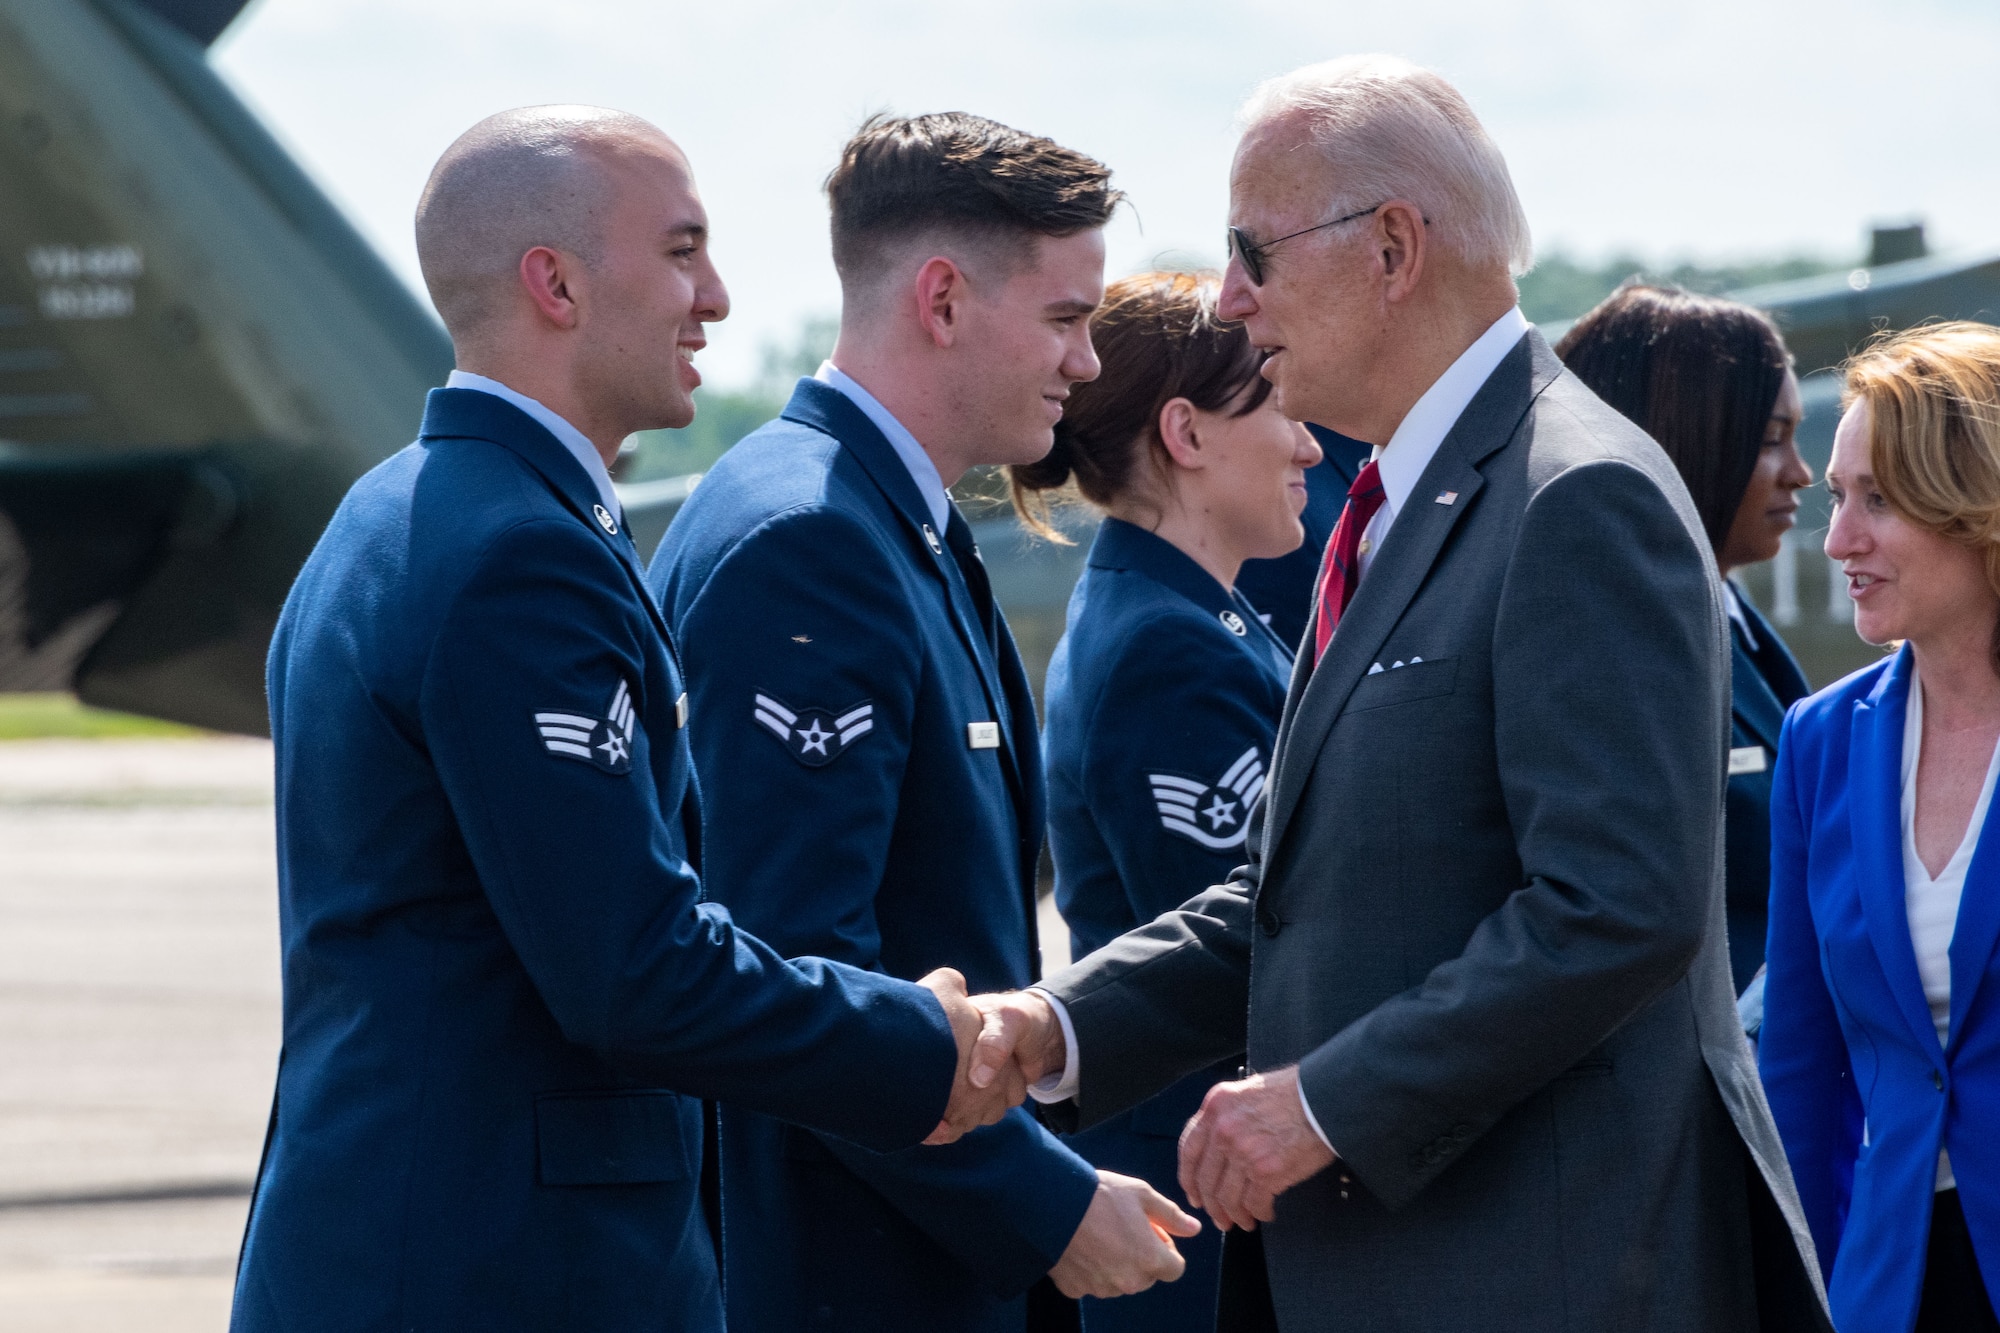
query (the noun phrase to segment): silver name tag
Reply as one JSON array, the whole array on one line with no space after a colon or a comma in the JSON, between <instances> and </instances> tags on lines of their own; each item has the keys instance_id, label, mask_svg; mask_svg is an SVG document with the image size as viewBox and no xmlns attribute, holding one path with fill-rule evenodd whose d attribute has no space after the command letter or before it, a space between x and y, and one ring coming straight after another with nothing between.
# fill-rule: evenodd
<instances>
[{"instance_id":1,"label":"silver name tag","mask_svg":"<svg viewBox=\"0 0 2000 1333\"><path fill-rule=\"evenodd\" d=\"M1766 750L1762 746L1735 747L1730 750L1728 762L1728 775L1732 776L1765 772L1768 767L1768 758Z\"/></svg>"},{"instance_id":2,"label":"silver name tag","mask_svg":"<svg viewBox=\"0 0 2000 1333\"><path fill-rule=\"evenodd\" d=\"M967 728L967 743L969 750L996 749L1000 747L1000 732L997 722L989 721L968 723Z\"/></svg>"}]
</instances>

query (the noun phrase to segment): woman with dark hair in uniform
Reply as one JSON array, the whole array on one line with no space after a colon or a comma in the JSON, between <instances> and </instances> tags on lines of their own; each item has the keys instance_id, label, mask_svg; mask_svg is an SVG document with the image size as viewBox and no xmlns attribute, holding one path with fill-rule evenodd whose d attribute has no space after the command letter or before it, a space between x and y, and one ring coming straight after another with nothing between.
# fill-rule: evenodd
<instances>
[{"instance_id":1,"label":"woman with dark hair in uniform","mask_svg":"<svg viewBox=\"0 0 2000 1333\"><path fill-rule=\"evenodd\" d=\"M1556 354L1595 394L1653 436L1675 464L1691 494L1724 578L1732 641L1732 738L1728 763L1725 812L1727 929L1735 987L1744 992L1763 965L1767 931L1770 866L1769 814L1772 773L1784 712L1810 690L1794 657L1772 627L1728 577L1736 568L1774 558L1799 506L1794 493L1813 481L1794 440L1802 412L1799 388L1783 338L1766 314L1739 302L1634 282L1626 285L1577 321L1556 346Z\"/></svg>"},{"instance_id":2,"label":"woman with dark hair in uniform","mask_svg":"<svg viewBox=\"0 0 2000 1333\"><path fill-rule=\"evenodd\" d=\"M1008 470L1015 504L1028 525L1048 535L1046 499L1072 490L1104 513L1047 674L1045 745L1057 900L1079 956L1192 897L1244 863L1251 809L1261 793L1290 673L1292 646L1270 631L1232 584L1245 560L1280 556L1301 545L1306 470L1322 456L1310 434L1272 407L1259 355L1242 330L1214 313L1220 283L1212 274L1148 273L1114 283L1092 325L1101 376L1073 388L1047 458ZM1092 1164L1142 1177L1186 1206L1177 1178L1177 1138L1212 1083L1235 1074L1234 1064L1198 1074L1069 1141ZM1203 1331L1213 1328L1221 1238L1210 1230L1180 1245L1188 1266L1179 1282L1112 1302L1083 1301L1085 1330Z\"/></svg>"}]
</instances>

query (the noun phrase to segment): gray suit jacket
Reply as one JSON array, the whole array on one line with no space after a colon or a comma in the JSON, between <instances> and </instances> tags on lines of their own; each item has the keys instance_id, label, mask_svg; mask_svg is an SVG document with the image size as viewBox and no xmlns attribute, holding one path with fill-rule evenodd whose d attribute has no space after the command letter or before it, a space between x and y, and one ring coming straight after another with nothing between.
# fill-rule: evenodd
<instances>
[{"instance_id":1,"label":"gray suit jacket","mask_svg":"<svg viewBox=\"0 0 2000 1333\"><path fill-rule=\"evenodd\" d=\"M1652 441L1564 372L1537 332L1527 335L1474 397L1398 515L1316 671L1301 654L1276 745L1259 854L1235 877L1043 983L1068 1006L1081 1049L1077 1122L1089 1125L1236 1051L1256 1070L1299 1064L1308 1102L1342 1161L1284 1195L1263 1239L1271 1296L1285 1330L1716 1330L1829 1327L1804 1217L1734 1009L1723 920L1721 812L1729 720L1729 654L1719 582L1698 518L1672 465Z\"/></svg>"}]
</instances>

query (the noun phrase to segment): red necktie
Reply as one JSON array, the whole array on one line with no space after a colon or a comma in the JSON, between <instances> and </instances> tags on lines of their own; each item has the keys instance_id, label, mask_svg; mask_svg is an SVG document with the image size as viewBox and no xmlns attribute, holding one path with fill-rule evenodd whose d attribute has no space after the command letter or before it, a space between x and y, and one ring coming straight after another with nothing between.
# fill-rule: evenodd
<instances>
[{"instance_id":1,"label":"red necktie","mask_svg":"<svg viewBox=\"0 0 2000 1333\"><path fill-rule=\"evenodd\" d=\"M1323 657L1340 618L1351 599L1360 577L1359 556L1362 536L1385 499L1376 463L1371 460L1359 471L1348 493L1348 499L1327 547L1321 574L1315 636L1314 665Z\"/></svg>"}]
</instances>

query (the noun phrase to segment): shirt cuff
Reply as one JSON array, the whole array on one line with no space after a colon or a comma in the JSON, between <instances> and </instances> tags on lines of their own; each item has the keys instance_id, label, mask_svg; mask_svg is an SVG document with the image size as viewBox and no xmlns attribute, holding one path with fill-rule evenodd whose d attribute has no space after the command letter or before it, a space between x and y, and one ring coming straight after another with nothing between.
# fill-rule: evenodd
<instances>
[{"instance_id":1,"label":"shirt cuff","mask_svg":"<svg viewBox=\"0 0 2000 1333\"><path fill-rule=\"evenodd\" d=\"M1036 993L1041 994L1056 1016L1065 1043L1065 1064L1060 1074L1049 1074L1028 1088L1028 1095L1040 1104L1054 1104L1073 1099L1077 1094L1079 1083L1079 1055L1072 1021L1063 1002L1047 991L1035 986Z\"/></svg>"},{"instance_id":2,"label":"shirt cuff","mask_svg":"<svg viewBox=\"0 0 2000 1333\"><path fill-rule=\"evenodd\" d=\"M1297 1088L1300 1102L1306 1121L1314 1134L1325 1147L1338 1158L1338 1152L1328 1140L1319 1123L1308 1101L1302 1077L1297 1080Z\"/></svg>"}]
</instances>

